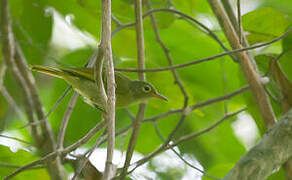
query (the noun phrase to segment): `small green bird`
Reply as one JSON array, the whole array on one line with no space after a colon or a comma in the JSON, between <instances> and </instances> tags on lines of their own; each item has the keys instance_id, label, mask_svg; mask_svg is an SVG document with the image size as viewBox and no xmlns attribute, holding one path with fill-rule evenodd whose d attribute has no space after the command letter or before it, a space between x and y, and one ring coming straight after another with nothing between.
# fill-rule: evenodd
<instances>
[{"instance_id":1,"label":"small green bird","mask_svg":"<svg viewBox=\"0 0 292 180\"><path fill-rule=\"evenodd\" d=\"M92 68L63 67L58 68L39 65L33 65L29 68L33 71L35 71L55 77L63 79L70 85L73 87L76 92L83 96L85 102L103 111L105 110L105 108L100 101L101 97L97 92L97 87L96 83L94 79L94 72ZM159 94L153 85L148 82L128 79L128 77L118 72L115 72L116 91L116 107L119 108L125 107L142 102L149 99L153 97L159 98L167 101L167 98ZM106 82L103 77L104 85L106 89Z\"/></svg>"}]
</instances>

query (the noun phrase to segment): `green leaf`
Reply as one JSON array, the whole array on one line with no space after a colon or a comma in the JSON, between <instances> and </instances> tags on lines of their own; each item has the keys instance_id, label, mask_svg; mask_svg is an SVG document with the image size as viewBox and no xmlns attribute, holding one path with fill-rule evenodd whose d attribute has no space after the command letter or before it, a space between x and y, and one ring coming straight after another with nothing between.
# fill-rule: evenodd
<instances>
[{"instance_id":1,"label":"green leaf","mask_svg":"<svg viewBox=\"0 0 292 180\"><path fill-rule=\"evenodd\" d=\"M39 1L37 2L33 0L17 0L12 2L11 7L12 11L13 23L13 29L17 40L20 44L26 58L29 63L35 64L39 64L43 59L46 54L51 36L52 28L52 20L51 16L46 13L45 6L42 2Z\"/></svg>"},{"instance_id":2,"label":"green leaf","mask_svg":"<svg viewBox=\"0 0 292 180\"><path fill-rule=\"evenodd\" d=\"M0 145L0 164L1 162L0 169L0 178L2 179L16 170L18 168L8 167L2 164L5 164L3 163L12 165L23 166L36 160L39 158L28 152L23 150L19 150L16 152L12 152L8 147ZM39 168L41 169L32 169L26 170L21 173L20 173L14 178L12 178L16 180L31 179L36 179L49 180L50 178L47 172L44 168Z\"/></svg>"},{"instance_id":3,"label":"green leaf","mask_svg":"<svg viewBox=\"0 0 292 180\"><path fill-rule=\"evenodd\" d=\"M249 42L252 44L267 41L279 36L283 34L287 28L291 23L285 16L284 14L271 8L262 8L245 14L242 18L242 25L245 31L247 31L251 33L248 37Z\"/></svg>"},{"instance_id":4,"label":"green leaf","mask_svg":"<svg viewBox=\"0 0 292 180\"><path fill-rule=\"evenodd\" d=\"M290 0L283 0L279 1L262 1L260 6L263 7L271 7L276 10L283 13L284 14L286 14L288 19L291 21L292 21L292 1Z\"/></svg>"},{"instance_id":5,"label":"green leaf","mask_svg":"<svg viewBox=\"0 0 292 180\"><path fill-rule=\"evenodd\" d=\"M282 167L279 171L275 172L266 179L268 180L286 180L286 178Z\"/></svg>"},{"instance_id":6,"label":"green leaf","mask_svg":"<svg viewBox=\"0 0 292 180\"><path fill-rule=\"evenodd\" d=\"M283 52L287 53L285 52L289 51L292 51L292 32L290 32L287 37L286 37L282 40Z\"/></svg>"}]
</instances>

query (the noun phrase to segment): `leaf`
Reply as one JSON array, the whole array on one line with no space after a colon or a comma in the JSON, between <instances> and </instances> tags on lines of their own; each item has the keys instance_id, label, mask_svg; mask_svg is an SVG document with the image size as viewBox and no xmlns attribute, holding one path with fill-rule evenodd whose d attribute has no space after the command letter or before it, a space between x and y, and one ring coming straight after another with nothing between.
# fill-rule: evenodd
<instances>
[{"instance_id":1,"label":"leaf","mask_svg":"<svg viewBox=\"0 0 292 180\"><path fill-rule=\"evenodd\" d=\"M280 168L280 170L276 172L275 172L266 179L268 180L286 180L285 174L284 173L283 168Z\"/></svg>"},{"instance_id":2,"label":"leaf","mask_svg":"<svg viewBox=\"0 0 292 180\"><path fill-rule=\"evenodd\" d=\"M281 101L282 109L283 113L287 112L292 106L292 84L288 79L285 73L281 68L279 63L272 57L270 59L270 72L272 75L273 80L275 81L276 85L280 92L281 96Z\"/></svg>"},{"instance_id":3,"label":"leaf","mask_svg":"<svg viewBox=\"0 0 292 180\"><path fill-rule=\"evenodd\" d=\"M292 32L291 32L286 36L288 37L286 37L282 40L283 52L292 51ZM291 52L290 54L292 54Z\"/></svg>"},{"instance_id":4,"label":"leaf","mask_svg":"<svg viewBox=\"0 0 292 180\"><path fill-rule=\"evenodd\" d=\"M264 7L271 7L276 10L283 13L284 14L286 14L288 19L291 21L292 19L292 1L288 0L282 0L280 1L262 1L261 5L259 6Z\"/></svg>"},{"instance_id":5,"label":"leaf","mask_svg":"<svg viewBox=\"0 0 292 180\"><path fill-rule=\"evenodd\" d=\"M12 152L8 147L0 145L0 163L3 163L12 165L23 166L36 160L39 158L28 152L23 150L19 150L16 152ZM39 168L41 169L26 170L21 173L20 173L14 178L12 178L16 180L31 179L36 179L49 180L50 178L47 172L44 168ZM0 179L2 179L14 171L18 169L1 165L0 168Z\"/></svg>"},{"instance_id":6,"label":"leaf","mask_svg":"<svg viewBox=\"0 0 292 180\"><path fill-rule=\"evenodd\" d=\"M285 16L284 14L271 8L261 8L254 11L250 12L246 14L242 17L242 25L244 30L249 32L251 33L248 37L249 42L252 44L274 39L274 38L279 36L283 34L287 28L291 23Z\"/></svg>"},{"instance_id":7,"label":"leaf","mask_svg":"<svg viewBox=\"0 0 292 180\"><path fill-rule=\"evenodd\" d=\"M29 0L17 0L12 2L11 6L12 12L13 22L13 29L17 40L20 44L26 58L31 64L40 64L45 56L51 36L52 30L52 18L46 12L44 3L39 1Z\"/></svg>"}]
</instances>

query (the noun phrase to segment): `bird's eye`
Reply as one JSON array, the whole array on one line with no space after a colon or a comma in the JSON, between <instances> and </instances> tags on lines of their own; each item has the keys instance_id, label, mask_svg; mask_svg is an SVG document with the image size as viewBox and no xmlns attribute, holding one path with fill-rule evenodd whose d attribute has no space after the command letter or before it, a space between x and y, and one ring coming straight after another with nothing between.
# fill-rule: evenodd
<instances>
[{"instance_id":1,"label":"bird's eye","mask_svg":"<svg viewBox=\"0 0 292 180\"><path fill-rule=\"evenodd\" d=\"M147 93L151 91L151 87L147 85L146 84L143 88L143 91Z\"/></svg>"}]
</instances>

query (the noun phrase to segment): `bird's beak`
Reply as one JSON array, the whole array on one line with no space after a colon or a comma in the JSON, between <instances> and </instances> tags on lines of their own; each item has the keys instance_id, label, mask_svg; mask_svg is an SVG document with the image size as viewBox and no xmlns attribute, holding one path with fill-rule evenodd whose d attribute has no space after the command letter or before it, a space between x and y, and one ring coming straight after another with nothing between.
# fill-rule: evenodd
<instances>
[{"instance_id":1,"label":"bird's beak","mask_svg":"<svg viewBox=\"0 0 292 180\"><path fill-rule=\"evenodd\" d=\"M168 100L165 96L161 95L156 92L152 95L152 96L156 98L162 99L163 100L168 101Z\"/></svg>"}]
</instances>

